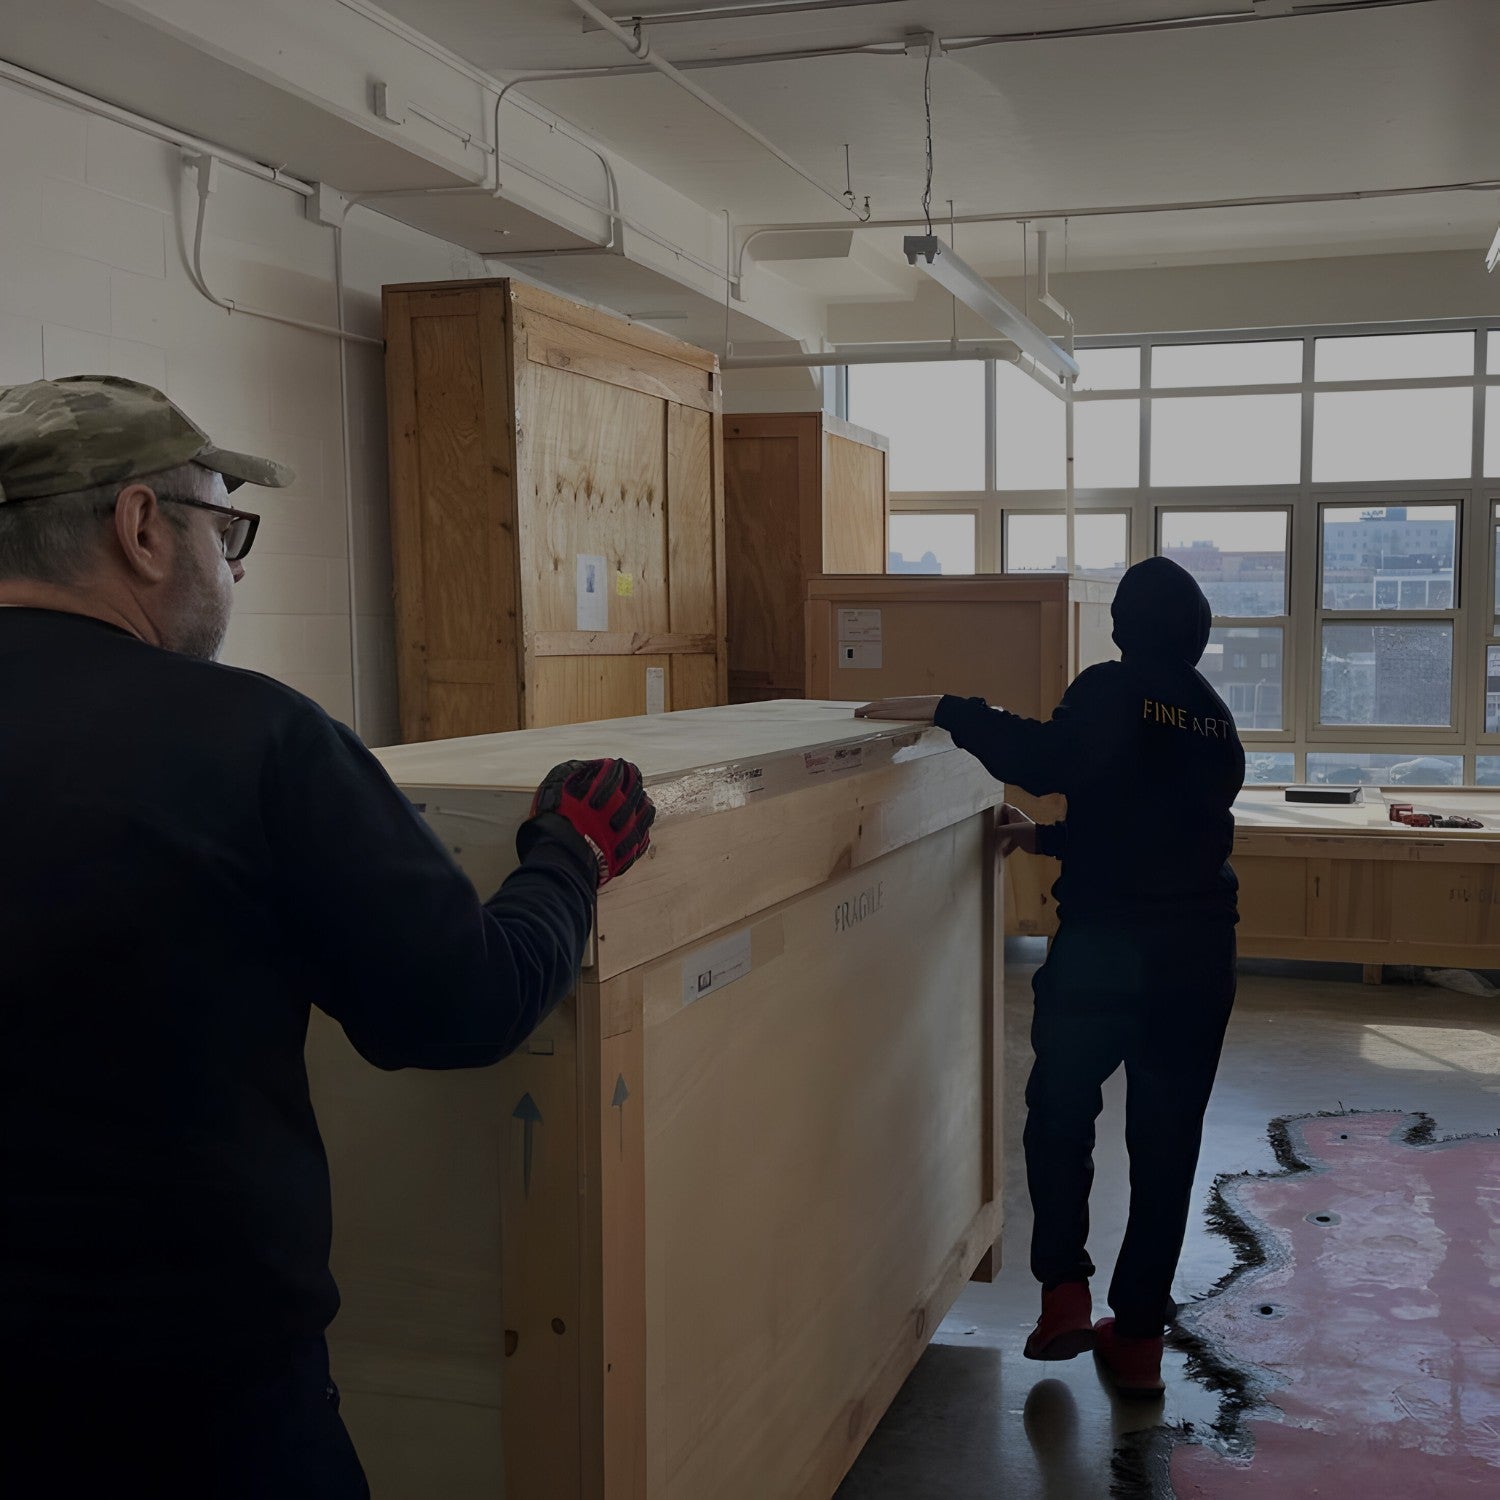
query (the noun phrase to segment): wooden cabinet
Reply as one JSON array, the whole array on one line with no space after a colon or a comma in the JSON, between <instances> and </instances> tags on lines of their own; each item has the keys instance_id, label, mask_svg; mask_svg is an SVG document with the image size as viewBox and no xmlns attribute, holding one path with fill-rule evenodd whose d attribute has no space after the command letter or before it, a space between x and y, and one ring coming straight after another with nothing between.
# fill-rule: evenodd
<instances>
[{"instance_id":1,"label":"wooden cabinet","mask_svg":"<svg viewBox=\"0 0 1500 1500\"><path fill-rule=\"evenodd\" d=\"M1243 956L1322 960L1370 965L1403 964L1492 969L1500 965L1500 793L1482 790L1433 792L1366 789L1364 803L1342 806L1286 803L1281 789L1244 790L1235 805L1236 834L1232 863L1240 882L1238 948ZM1411 829L1389 822L1386 799L1411 802L1424 811L1449 812L1477 818L1487 826L1477 830Z\"/></svg>"},{"instance_id":2,"label":"wooden cabinet","mask_svg":"<svg viewBox=\"0 0 1500 1500\"><path fill-rule=\"evenodd\" d=\"M729 674L731 702L806 697L803 605L809 580L823 573L881 574L887 565L888 457L886 440L825 413L726 415L724 425Z\"/></svg>"},{"instance_id":3,"label":"wooden cabinet","mask_svg":"<svg viewBox=\"0 0 1500 1500\"><path fill-rule=\"evenodd\" d=\"M509 280L387 286L384 297L400 717L403 740L418 741L709 705L726 697L720 402L716 357L668 337Z\"/></svg>"},{"instance_id":4,"label":"wooden cabinet","mask_svg":"<svg viewBox=\"0 0 1500 1500\"><path fill-rule=\"evenodd\" d=\"M810 582L807 609L808 690L811 696L862 702L888 696L942 692L986 698L990 703L1033 718L1048 717L1073 677L1086 666L1118 654L1110 637L1109 613L1114 584L1047 574L961 576L902 575L879 578L825 577ZM1007 862L1006 933L1047 936L1056 931L1056 909L1050 890L1060 872L1058 861L1017 853ZM1011 800L1042 823L1064 816L1063 797L1036 798L1012 788Z\"/></svg>"},{"instance_id":5,"label":"wooden cabinet","mask_svg":"<svg viewBox=\"0 0 1500 1500\"><path fill-rule=\"evenodd\" d=\"M336 1271L345 1300L330 1337L345 1415L381 1500L828 1500L967 1279L993 1271L1001 1225L1001 989L994 820L1002 789L940 732L854 721L846 704L760 704L387 750L379 756L485 893L514 865L513 836L537 781L558 760L619 752L640 762L659 807L651 856L601 894L591 958L577 989L514 1056L495 1068L461 1073L379 1072L360 1061L333 1024L315 1016L308 1061L334 1182Z\"/></svg>"}]
</instances>

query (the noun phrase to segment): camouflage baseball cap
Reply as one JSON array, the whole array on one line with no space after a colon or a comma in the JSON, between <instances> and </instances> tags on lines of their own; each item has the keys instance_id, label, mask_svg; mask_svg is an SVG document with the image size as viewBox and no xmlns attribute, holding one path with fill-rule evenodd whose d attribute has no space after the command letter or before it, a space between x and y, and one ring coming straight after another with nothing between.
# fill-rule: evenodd
<instances>
[{"instance_id":1,"label":"camouflage baseball cap","mask_svg":"<svg viewBox=\"0 0 1500 1500\"><path fill-rule=\"evenodd\" d=\"M112 483L124 483L192 461L222 475L229 491L244 483L275 487L290 485L294 476L290 468L271 460L220 448L165 395L150 386L117 376L79 376L0 388L0 503L68 493Z\"/></svg>"}]
</instances>

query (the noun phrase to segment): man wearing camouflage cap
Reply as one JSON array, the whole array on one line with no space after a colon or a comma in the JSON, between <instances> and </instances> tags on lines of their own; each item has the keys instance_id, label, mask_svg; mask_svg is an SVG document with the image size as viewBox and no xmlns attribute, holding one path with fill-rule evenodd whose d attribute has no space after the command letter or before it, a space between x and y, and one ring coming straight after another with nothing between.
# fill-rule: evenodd
<instances>
[{"instance_id":1,"label":"man wearing camouflage cap","mask_svg":"<svg viewBox=\"0 0 1500 1500\"><path fill-rule=\"evenodd\" d=\"M0 388L0 1046L0 1490L9 1499L141 1492L160 1500L344 1500L369 1494L337 1409L323 1334L338 1305L329 1269L330 1187L301 1055L310 1005L326 1010L377 1067L471 1068L511 1052L575 981L598 883L624 871L647 848L652 811L635 768L613 761L558 768L520 835L523 864L485 904L354 735L283 684L215 664L259 519L228 500L241 485L286 486L293 476L279 463L219 448L159 391L109 376Z\"/></svg>"}]
</instances>

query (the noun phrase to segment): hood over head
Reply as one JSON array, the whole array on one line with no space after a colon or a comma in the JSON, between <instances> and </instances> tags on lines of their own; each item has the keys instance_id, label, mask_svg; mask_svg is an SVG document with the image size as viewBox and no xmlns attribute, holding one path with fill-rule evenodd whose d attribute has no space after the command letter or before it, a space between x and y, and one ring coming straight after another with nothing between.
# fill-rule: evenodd
<instances>
[{"instance_id":1,"label":"hood over head","mask_svg":"<svg viewBox=\"0 0 1500 1500\"><path fill-rule=\"evenodd\" d=\"M1113 638L1125 656L1139 655L1181 660L1196 666L1208 642L1212 618L1211 607L1193 575L1176 563L1164 557L1151 557L1131 567L1120 580L1112 606Z\"/></svg>"}]
</instances>

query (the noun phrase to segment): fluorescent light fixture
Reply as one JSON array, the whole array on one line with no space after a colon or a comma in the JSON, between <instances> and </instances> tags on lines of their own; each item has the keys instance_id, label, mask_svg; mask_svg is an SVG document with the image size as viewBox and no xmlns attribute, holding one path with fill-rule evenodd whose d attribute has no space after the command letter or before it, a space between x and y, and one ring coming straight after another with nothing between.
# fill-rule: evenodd
<instances>
[{"instance_id":1,"label":"fluorescent light fixture","mask_svg":"<svg viewBox=\"0 0 1500 1500\"><path fill-rule=\"evenodd\" d=\"M1486 270L1493 273L1500 262L1500 229L1498 229L1487 253L1486 260Z\"/></svg>"},{"instance_id":2,"label":"fluorescent light fixture","mask_svg":"<svg viewBox=\"0 0 1500 1500\"><path fill-rule=\"evenodd\" d=\"M977 272L934 235L904 237L904 252L909 264L922 266L932 278L1004 336L1060 378L1078 377L1079 365L1060 345L1000 294Z\"/></svg>"}]
</instances>

